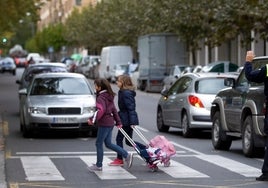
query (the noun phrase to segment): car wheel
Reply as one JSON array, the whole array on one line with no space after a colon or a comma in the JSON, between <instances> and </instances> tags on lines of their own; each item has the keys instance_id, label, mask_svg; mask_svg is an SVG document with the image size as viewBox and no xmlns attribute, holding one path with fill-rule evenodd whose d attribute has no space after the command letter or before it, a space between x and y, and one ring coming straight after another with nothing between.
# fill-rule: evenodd
<instances>
[{"instance_id":1,"label":"car wheel","mask_svg":"<svg viewBox=\"0 0 268 188\"><path fill-rule=\"evenodd\" d=\"M182 133L183 137L187 138L191 137L193 132L192 131L189 126L189 122L188 115L185 113L183 113L181 125L182 127Z\"/></svg>"},{"instance_id":2,"label":"car wheel","mask_svg":"<svg viewBox=\"0 0 268 188\"><path fill-rule=\"evenodd\" d=\"M24 117L21 111L20 114L20 131L23 132L23 129L25 125L24 124Z\"/></svg>"},{"instance_id":3,"label":"car wheel","mask_svg":"<svg viewBox=\"0 0 268 188\"><path fill-rule=\"evenodd\" d=\"M243 122L242 139L242 144L243 152L246 157L254 157L263 149L255 146L254 137L253 125L252 118L251 116L247 116L244 122Z\"/></svg>"},{"instance_id":4,"label":"car wheel","mask_svg":"<svg viewBox=\"0 0 268 188\"><path fill-rule=\"evenodd\" d=\"M30 138L32 135L32 130L29 129L24 125L22 132L23 133L23 137L26 138Z\"/></svg>"},{"instance_id":5,"label":"car wheel","mask_svg":"<svg viewBox=\"0 0 268 188\"><path fill-rule=\"evenodd\" d=\"M169 128L169 126L167 126L164 124L162 110L159 108L158 107L157 114L157 127L159 132L168 132Z\"/></svg>"},{"instance_id":6,"label":"car wheel","mask_svg":"<svg viewBox=\"0 0 268 188\"><path fill-rule=\"evenodd\" d=\"M212 144L215 149L222 150L229 150L231 146L232 143L232 139L228 136L226 134L223 130L221 124L220 115L219 111L214 114L212 122Z\"/></svg>"}]
</instances>

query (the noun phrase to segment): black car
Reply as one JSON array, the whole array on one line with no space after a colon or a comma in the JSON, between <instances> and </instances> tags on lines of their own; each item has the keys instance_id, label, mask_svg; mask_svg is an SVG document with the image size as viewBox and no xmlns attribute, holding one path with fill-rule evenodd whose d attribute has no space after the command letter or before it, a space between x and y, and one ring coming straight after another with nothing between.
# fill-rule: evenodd
<instances>
[{"instance_id":1,"label":"black car","mask_svg":"<svg viewBox=\"0 0 268 188\"><path fill-rule=\"evenodd\" d=\"M210 114L212 122L212 143L215 149L222 150L229 150L234 139L242 138L242 145L244 156L251 157L263 153L265 144L264 121L265 106L264 85L259 83L249 82L245 76L244 70L242 70L237 79L230 78L226 79L226 85L231 86L228 88L220 91L216 96L212 104ZM254 58L253 63L253 68L256 69L268 64L268 56Z\"/></svg>"},{"instance_id":2,"label":"black car","mask_svg":"<svg viewBox=\"0 0 268 188\"><path fill-rule=\"evenodd\" d=\"M19 84L19 90L25 88L27 88L34 76L37 74L51 72L68 72L67 67L65 64L61 63L39 63L35 64L31 64L26 68L25 69L20 80L16 80L16 83Z\"/></svg>"}]
</instances>

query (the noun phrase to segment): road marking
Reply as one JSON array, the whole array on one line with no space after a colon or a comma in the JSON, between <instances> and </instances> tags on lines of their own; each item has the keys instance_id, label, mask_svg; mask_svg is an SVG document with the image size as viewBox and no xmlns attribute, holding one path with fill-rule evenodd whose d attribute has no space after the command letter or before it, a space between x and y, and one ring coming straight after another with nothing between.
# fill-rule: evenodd
<instances>
[{"instance_id":1,"label":"road marking","mask_svg":"<svg viewBox=\"0 0 268 188\"><path fill-rule=\"evenodd\" d=\"M103 180L118 179L136 179L136 177L131 174L126 170L122 167L116 166L108 166L109 163L113 161L104 156L103 161L103 170L101 171L95 172L95 173L99 178ZM87 164L87 166L92 166L92 162L93 164L96 160L96 156L82 156L79 158ZM90 171L89 173L91 173Z\"/></svg>"},{"instance_id":2,"label":"road marking","mask_svg":"<svg viewBox=\"0 0 268 188\"><path fill-rule=\"evenodd\" d=\"M246 177L255 177L259 176L261 172L260 169L244 164L227 158L221 156L215 155L197 155L196 157L200 159L216 165L229 170L233 172L237 173Z\"/></svg>"},{"instance_id":3,"label":"road marking","mask_svg":"<svg viewBox=\"0 0 268 188\"><path fill-rule=\"evenodd\" d=\"M209 176L200 172L197 171L189 167L177 162L173 160L171 160L171 165L168 167L159 166L159 170L160 169L171 176L175 178L208 178Z\"/></svg>"},{"instance_id":4,"label":"road marking","mask_svg":"<svg viewBox=\"0 0 268 188\"><path fill-rule=\"evenodd\" d=\"M27 177L26 176L26 180L31 181L53 181L65 180L64 178L50 159L49 157L43 156L28 156L26 157L21 157L21 161L24 168L25 173Z\"/></svg>"}]
</instances>

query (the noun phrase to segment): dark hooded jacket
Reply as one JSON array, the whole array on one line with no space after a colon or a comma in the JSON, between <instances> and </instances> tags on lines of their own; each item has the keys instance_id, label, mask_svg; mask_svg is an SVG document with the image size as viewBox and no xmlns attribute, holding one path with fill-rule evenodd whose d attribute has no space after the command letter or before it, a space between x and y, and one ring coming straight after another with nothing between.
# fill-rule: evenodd
<instances>
[{"instance_id":1,"label":"dark hooded jacket","mask_svg":"<svg viewBox=\"0 0 268 188\"><path fill-rule=\"evenodd\" d=\"M267 100L268 98L268 81L267 70L267 66L263 66L262 68L257 70L253 70L252 65L252 63L248 62L246 62L244 66L245 71L245 75L248 80L252 82L260 83L264 82L264 93L266 97Z\"/></svg>"},{"instance_id":2,"label":"dark hooded jacket","mask_svg":"<svg viewBox=\"0 0 268 188\"><path fill-rule=\"evenodd\" d=\"M138 125L139 125L139 122L137 113L135 109L136 109L136 105L135 100L136 93L134 90L124 89L120 89L118 93L118 99L119 115L122 122L123 126Z\"/></svg>"},{"instance_id":3,"label":"dark hooded jacket","mask_svg":"<svg viewBox=\"0 0 268 188\"><path fill-rule=\"evenodd\" d=\"M98 111L96 120L97 122L97 126L114 126L115 124L118 125L122 125L121 121L118 114L117 110L114 104L114 96L110 95L105 89L97 94L96 102L96 106Z\"/></svg>"}]
</instances>

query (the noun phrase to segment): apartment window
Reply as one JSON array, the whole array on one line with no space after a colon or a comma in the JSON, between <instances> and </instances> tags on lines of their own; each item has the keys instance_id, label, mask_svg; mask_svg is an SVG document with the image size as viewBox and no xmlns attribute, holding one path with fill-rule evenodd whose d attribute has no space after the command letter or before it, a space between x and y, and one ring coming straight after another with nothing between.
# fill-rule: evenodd
<instances>
[{"instance_id":1,"label":"apartment window","mask_svg":"<svg viewBox=\"0 0 268 188\"><path fill-rule=\"evenodd\" d=\"M75 4L78 6L81 6L81 1L83 0L75 0Z\"/></svg>"}]
</instances>

